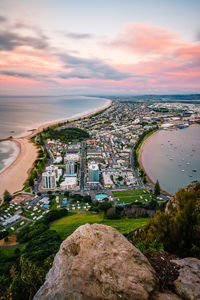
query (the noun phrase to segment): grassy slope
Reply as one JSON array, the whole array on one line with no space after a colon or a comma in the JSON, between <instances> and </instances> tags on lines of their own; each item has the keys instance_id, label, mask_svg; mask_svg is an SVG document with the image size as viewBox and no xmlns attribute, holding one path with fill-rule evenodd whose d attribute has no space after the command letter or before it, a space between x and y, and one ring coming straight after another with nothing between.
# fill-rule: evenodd
<instances>
[{"instance_id":1,"label":"grassy slope","mask_svg":"<svg viewBox=\"0 0 200 300\"><path fill-rule=\"evenodd\" d=\"M94 223L98 223L107 225L111 226L115 228L122 233L127 233L134 230L138 228L144 227L147 223L149 219L133 219L125 218L118 220L110 220L104 219L103 214L96 214L94 215L88 212L86 213L78 214L73 216L64 218L55 222L51 224L50 229L52 230L56 230L63 240L68 236L71 234L80 226L87 223L93 224Z\"/></svg>"},{"instance_id":2,"label":"grassy slope","mask_svg":"<svg viewBox=\"0 0 200 300\"><path fill-rule=\"evenodd\" d=\"M136 199L137 200L141 202L144 202L146 198L149 201L153 198L155 198L155 196L146 191L146 193L143 192L143 189L137 189L139 190L122 191L114 191L113 193L116 198L119 198L120 201L117 203L123 203L121 202L128 203L134 203ZM142 196L142 199L139 197ZM150 197L151 194L152 198Z\"/></svg>"}]
</instances>

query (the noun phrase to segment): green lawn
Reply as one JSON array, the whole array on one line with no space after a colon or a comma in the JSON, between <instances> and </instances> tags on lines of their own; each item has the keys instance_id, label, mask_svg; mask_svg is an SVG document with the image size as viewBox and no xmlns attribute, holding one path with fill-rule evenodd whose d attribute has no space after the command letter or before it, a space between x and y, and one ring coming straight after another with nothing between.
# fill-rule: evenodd
<instances>
[{"instance_id":1,"label":"green lawn","mask_svg":"<svg viewBox=\"0 0 200 300\"><path fill-rule=\"evenodd\" d=\"M77 214L73 216L67 217L59 220L52 223L50 227L51 230L56 230L57 232L63 240L68 236L74 232L78 227L87 223L91 224L96 223L104 224L107 225L111 226L115 228L123 234L123 233L127 233L136 229L144 227L147 223L149 219L142 218L140 219L134 219L126 218L126 217L119 220L109 220L105 219L103 214L92 214L88 212L87 213Z\"/></svg>"},{"instance_id":2,"label":"green lawn","mask_svg":"<svg viewBox=\"0 0 200 300\"><path fill-rule=\"evenodd\" d=\"M143 203L148 202L152 199L156 197L155 196L147 191L146 191L142 189L136 189L138 190L120 191L114 191L113 194L116 198L120 198L119 199L118 203L134 203L137 199L137 202L139 202Z\"/></svg>"}]
</instances>

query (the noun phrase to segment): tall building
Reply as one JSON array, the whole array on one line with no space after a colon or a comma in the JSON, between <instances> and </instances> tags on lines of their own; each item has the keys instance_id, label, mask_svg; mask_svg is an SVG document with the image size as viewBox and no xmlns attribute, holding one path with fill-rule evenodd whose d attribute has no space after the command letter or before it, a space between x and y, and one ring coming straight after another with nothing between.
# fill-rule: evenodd
<instances>
[{"instance_id":1,"label":"tall building","mask_svg":"<svg viewBox=\"0 0 200 300\"><path fill-rule=\"evenodd\" d=\"M54 165L51 165L46 167L46 171L55 172L56 178L57 180L59 176L58 167Z\"/></svg>"},{"instance_id":2,"label":"tall building","mask_svg":"<svg viewBox=\"0 0 200 300\"><path fill-rule=\"evenodd\" d=\"M66 166L66 175L70 176L74 176L76 173L77 166L76 165L74 161L69 161L71 160L67 161Z\"/></svg>"},{"instance_id":3,"label":"tall building","mask_svg":"<svg viewBox=\"0 0 200 300\"><path fill-rule=\"evenodd\" d=\"M93 183L98 183L99 181L99 169L98 164L97 164L93 162L89 164L88 169L88 182Z\"/></svg>"},{"instance_id":4,"label":"tall building","mask_svg":"<svg viewBox=\"0 0 200 300\"><path fill-rule=\"evenodd\" d=\"M42 187L46 189L52 189L56 188L56 174L53 170L53 172L51 171L47 171L43 173L42 176Z\"/></svg>"}]
</instances>

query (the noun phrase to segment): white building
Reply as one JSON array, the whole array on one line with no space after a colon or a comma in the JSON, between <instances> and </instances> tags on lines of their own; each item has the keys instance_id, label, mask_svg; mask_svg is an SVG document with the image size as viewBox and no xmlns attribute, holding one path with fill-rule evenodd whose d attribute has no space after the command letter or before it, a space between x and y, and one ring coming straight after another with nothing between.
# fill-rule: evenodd
<instances>
[{"instance_id":1,"label":"white building","mask_svg":"<svg viewBox=\"0 0 200 300\"><path fill-rule=\"evenodd\" d=\"M6 219L6 220L2 222L2 225L5 226L9 225L15 222L20 220L21 218L21 216L19 215L15 215L11 217Z\"/></svg>"},{"instance_id":2,"label":"white building","mask_svg":"<svg viewBox=\"0 0 200 300\"><path fill-rule=\"evenodd\" d=\"M43 173L42 174L42 187L46 189L52 189L56 188L56 174L53 170L53 172L51 171L47 171Z\"/></svg>"},{"instance_id":3,"label":"white building","mask_svg":"<svg viewBox=\"0 0 200 300\"><path fill-rule=\"evenodd\" d=\"M104 186L106 188L110 188L114 186L114 184L110 176L111 175L105 172L102 173Z\"/></svg>"},{"instance_id":4,"label":"white building","mask_svg":"<svg viewBox=\"0 0 200 300\"><path fill-rule=\"evenodd\" d=\"M66 166L66 172L67 176L75 176L76 174L76 165L74 161L67 161Z\"/></svg>"},{"instance_id":5,"label":"white building","mask_svg":"<svg viewBox=\"0 0 200 300\"><path fill-rule=\"evenodd\" d=\"M60 186L62 189L73 190L78 189L77 180L77 178L73 176L69 176L71 177L65 177L65 179L60 185Z\"/></svg>"},{"instance_id":6,"label":"white building","mask_svg":"<svg viewBox=\"0 0 200 300\"><path fill-rule=\"evenodd\" d=\"M94 163L96 162L91 162L88 166L88 182L91 183L98 183L99 181L99 169L98 164Z\"/></svg>"},{"instance_id":7,"label":"white building","mask_svg":"<svg viewBox=\"0 0 200 300\"><path fill-rule=\"evenodd\" d=\"M79 161L80 158L80 154L78 153L66 153L64 159L65 164L67 161L75 161L75 162Z\"/></svg>"}]
</instances>

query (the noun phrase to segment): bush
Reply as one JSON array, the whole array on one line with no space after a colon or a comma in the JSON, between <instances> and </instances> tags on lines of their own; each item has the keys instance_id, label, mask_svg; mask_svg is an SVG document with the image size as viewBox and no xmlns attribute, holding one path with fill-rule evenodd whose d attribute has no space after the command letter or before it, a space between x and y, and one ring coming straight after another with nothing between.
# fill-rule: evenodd
<instances>
[{"instance_id":1,"label":"bush","mask_svg":"<svg viewBox=\"0 0 200 300\"><path fill-rule=\"evenodd\" d=\"M12 197L10 193L6 190L5 191L3 197L3 199L5 203L9 203L12 199Z\"/></svg>"},{"instance_id":2,"label":"bush","mask_svg":"<svg viewBox=\"0 0 200 300\"><path fill-rule=\"evenodd\" d=\"M135 238L135 242L143 242L147 247L151 247L154 244L163 244L165 251L175 254L181 257L191 256L200 257L200 208L199 204L200 192L200 185L199 189L191 188L187 190L181 189L177 192L174 198L173 202L169 201L167 208L167 212L157 211L155 216L141 233Z\"/></svg>"},{"instance_id":3,"label":"bush","mask_svg":"<svg viewBox=\"0 0 200 300\"><path fill-rule=\"evenodd\" d=\"M108 209L112 207L112 204L109 202L104 201L104 202L99 203L98 207L97 207L100 211L104 211L106 213Z\"/></svg>"},{"instance_id":4,"label":"bush","mask_svg":"<svg viewBox=\"0 0 200 300\"><path fill-rule=\"evenodd\" d=\"M115 211L115 209L110 210L112 211L108 211L106 215L107 219L115 220L113 219L117 220L122 218L121 217L120 214Z\"/></svg>"}]
</instances>

